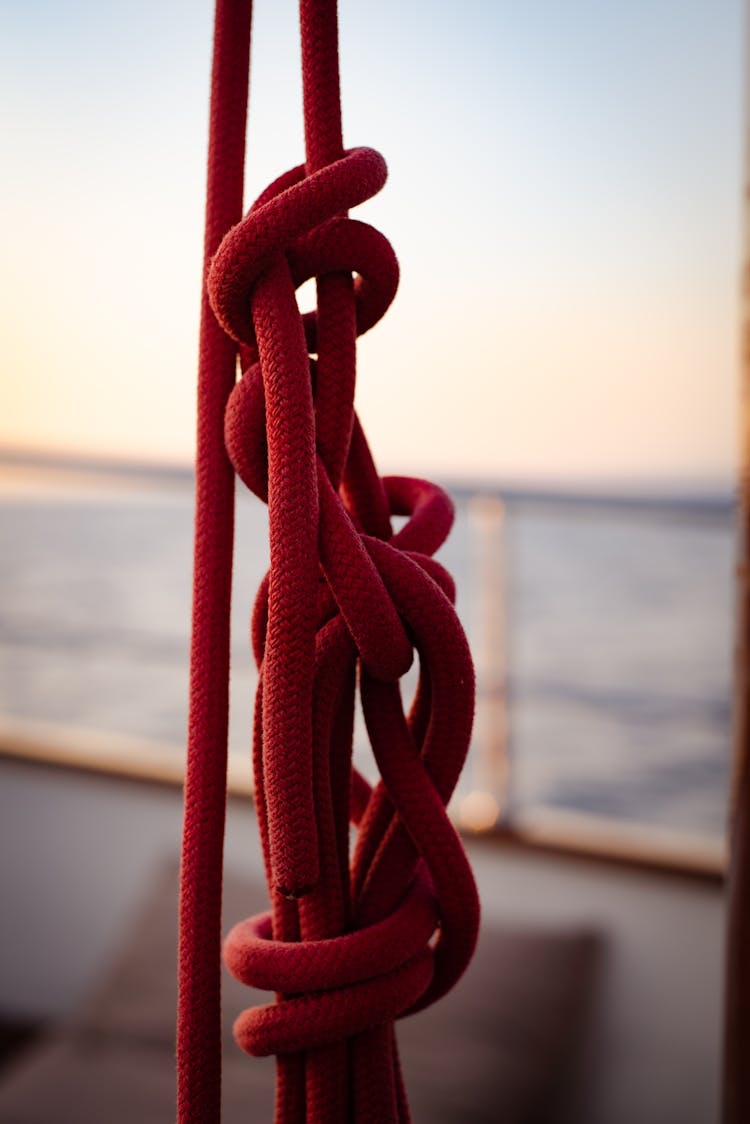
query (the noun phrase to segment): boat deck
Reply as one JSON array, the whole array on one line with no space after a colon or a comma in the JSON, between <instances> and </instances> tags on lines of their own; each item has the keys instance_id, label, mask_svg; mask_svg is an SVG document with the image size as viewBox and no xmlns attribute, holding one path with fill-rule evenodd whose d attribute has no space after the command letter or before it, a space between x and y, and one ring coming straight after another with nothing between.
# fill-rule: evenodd
<instances>
[{"instance_id":1,"label":"boat deck","mask_svg":"<svg viewBox=\"0 0 750 1124\"><path fill-rule=\"evenodd\" d=\"M708 1124L718 1116L724 900L720 881L544 854L512 845L469 843L483 904L483 938L475 966L460 989L432 1011L404 1021L399 1031L416 1124L447 1121L531 1121L564 1124ZM92 1099L98 1087L110 1106L120 1104L124 1120L168 1119L173 1093L175 874L182 812L180 793L174 788L4 760L0 762L0 835L6 860L2 872L0 1015L46 1027L43 1039L18 1052L0 1076L0 1122L43 1124L52 1098L57 1123L102 1120L102 1108ZM262 906L262 868L253 814L246 801L230 800L227 836L227 923ZM240 1117L249 1094L264 1119L263 1097L270 1097L270 1065L244 1059L226 1036L227 1124ZM226 985L227 1018L240 1009L243 999ZM247 1084L264 1072L257 1090Z\"/></svg>"}]
</instances>

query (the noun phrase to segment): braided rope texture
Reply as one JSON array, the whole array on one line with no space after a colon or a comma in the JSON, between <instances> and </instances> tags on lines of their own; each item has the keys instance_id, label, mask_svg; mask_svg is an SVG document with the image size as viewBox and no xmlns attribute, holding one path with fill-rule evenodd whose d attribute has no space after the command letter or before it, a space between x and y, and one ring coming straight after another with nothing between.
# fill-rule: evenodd
<instances>
[{"instance_id":1,"label":"braided rope texture","mask_svg":"<svg viewBox=\"0 0 750 1124\"><path fill-rule=\"evenodd\" d=\"M453 606L455 591L451 577L433 557L450 530L454 510L444 491L426 480L378 475L354 406L356 338L376 324L394 299L399 264L387 240L371 226L348 217L348 210L372 197L386 182L385 161L371 148L342 148L336 0L302 0L300 7L307 162L276 179L208 255L207 292L213 314L241 362L240 381L207 395L213 420L219 399L225 447L209 452L220 479L227 463L248 488L269 506L270 568L256 595L250 634L258 672L253 751L257 811L270 895L270 911L234 925L224 944L224 962L241 982L276 992L275 1002L240 1013L233 1028L238 1044L251 1055L278 1055L276 1124L405 1124L409 1116L393 1021L428 1006L452 987L471 959L479 926L479 899L464 849L445 811L468 750L474 707L474 678L470 651ZM186 801L181 908L178 1114L183 1124L218 1120L220 1089L213 1039L200 1041L205 1010L215 1022L215 998L195 997L204 958L191 959L195 947L215 948L223 827L197 799ZM188 785L226 783L225 715L211 712L210 698L226 689L222 648L194 630L191 726ZM373 790L352 765L353 719L357 692L381 779ZM231 520L217 532L199 499L195 534L220 534L214 545L231 571ZM419 684L406 714L399 683L417 655ZM318 306L301 316L294 291L314 277ZM216 44L225 9L248 7L218 0ZM196 596L207 594L196 547ZM213 600L214 619L225 622L226 602ZM350 821L358 826L350 856ZM394 532L393 516L406 518Z\"/></svg>"}]
</instances>

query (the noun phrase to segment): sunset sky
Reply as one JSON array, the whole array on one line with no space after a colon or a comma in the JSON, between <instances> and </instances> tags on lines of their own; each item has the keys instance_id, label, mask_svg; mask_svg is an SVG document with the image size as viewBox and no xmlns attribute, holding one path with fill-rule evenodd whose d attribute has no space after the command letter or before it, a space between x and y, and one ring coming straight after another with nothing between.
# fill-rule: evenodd
<instances>
[{"instance_id":1,"label":"sunset sky","mask_svg":"<svg viewBox=\"0 0 750 1124\"><path fill-rule=\"evenodd\" d=\"M740 0L469 0L464 3L340 0L345 143L378 147L391 168L386 189L357 213L391 239L403 269L400 293L386 320L361 342L358 406L379 463L385 469L546 482L725 483L734 472L742 144L742 5ZM140 0L127 4L95 4L88 0L6 0L0 11L0 91L2 103L2 210L0 445L176 461L192 456L207 99L212 13L209 0ZM291 0L257 0L255 11L247 203L272 179L303 158L295 3Z\"/></svg>"}]
</instances>

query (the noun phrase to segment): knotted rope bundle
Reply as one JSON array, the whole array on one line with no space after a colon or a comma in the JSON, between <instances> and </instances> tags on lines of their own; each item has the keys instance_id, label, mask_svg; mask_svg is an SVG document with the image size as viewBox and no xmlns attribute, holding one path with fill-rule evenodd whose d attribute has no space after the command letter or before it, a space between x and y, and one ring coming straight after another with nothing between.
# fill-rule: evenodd
<instances>
[{"instance_id":1,"label":"knotted rope bundle","mask_svg":"<svg viewBox=\"0 0 750 1124\"><path fill-rule=\"evenodd\" d=\"M251 1055L278 1054L276 1121L280 1124L407 1121L409 1117L392 1022L437 1000L457 981L473 953L480 916L475 885L464 851L445 811L468 749L474 705L472 658L453 606L454 582L433 556L451 528L453 507L443 490L423 480L379 477L354 409L356 338L380 320L396 293L399 265L385 237L346 213L381 189L387 173L381 156L366 147L344 151L341 139L335 0L301 0L306 163L275 180L238 223L232 211L240 200L250 16L246 2L218 0L215 44L206 249L207 279L202 334L190 738L182 869L178 1049L180 1121L217 1121L220 1089L218 959L221 864L226 773L226 720L232 471L269 506L270 569L254 600L251 634L259 674L254 733L255 796L271 901L270 912L236 924L225 941L225 963L240 981L276 992L276 1003L244 1012L235 1023L235 1039ZM351 764L356 688L382 781L372 790ZM399 683L418 653L419 685L406 716ZM317 309L301 316L294 289L316 278ZM349 818L359 826L350 863ZM392 516L407 517L394 534ZM243 377L233 381L237 353Z\"/></svg>"}]
</instances>

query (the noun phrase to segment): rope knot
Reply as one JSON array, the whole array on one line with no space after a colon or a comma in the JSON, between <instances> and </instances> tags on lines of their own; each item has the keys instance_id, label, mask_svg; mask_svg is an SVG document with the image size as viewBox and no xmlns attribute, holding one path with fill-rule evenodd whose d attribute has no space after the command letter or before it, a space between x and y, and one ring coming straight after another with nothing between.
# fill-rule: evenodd
<instances>
[{"instance_id":1,"label":"rope knot","mask_svg":"<svg viewBox=\"0 0 750 1124\"><path fill-rule=\"evenodd\" d=\"M357 330L361 334L378 321L394 297L398 281L398 265L387 239L366 224L346 218L342 213L374 196L386 182L387 170L383 158L375 150L362 147L348 150L342 158L307 176L303 164L283 174L262 193L241 221L226 234L210 264L207 281L209 301L220 324L233 340L249 349L250 355L257 354L256 332L251 313L253 290L260 276L279 255L286 255L297 287L310 278L327 272L356 271L360 275L354 291L357 305ZM317 350L315 312L304 317L305 332L310 351Z\"/></svg>"},{"instance_id":2,"label":"rope knot","mask_svg":"<svg viewBox=\"0 0 750 1124\"><path fill-rule=\"evenodd\" d=\"M344 213L379 190L387 173L380 155L361 147L311 173L295 167L271 184L223 240L210 265L206 286L216 319L238 345L244 373L227 398L224 419L225 449L237 474L269 507L271 567L257 594L251 632L260 675L256 719L256 801L271 883L272 911L236 925L225 942L225 961L239 980L277 992L277 1003L245 1011L234 1024L237 1041L248 1053L283 1055L323 1048L427 1005L449 988L468 962L477 935L478 904L470 869L445 809L468 748L473 712L473 672L468 647L453 606L453 580L433 557L453 525L453 505L443 490L423 479L378 476L353 407L356 337L375 325L397 292L398 265L391 246L378 231ZM383 780L366 799L348 887L331 857L348 848L348 807L341 800L351 769L353 687L358 672L364 718ZM418 652L421 682L409 717L403 714L399 683ZM318 285L317 309L301 314L294 291L312 277ZM394 532L392 517L406 520Z\"/></svg>"},{"instance_id":3,"label":"rope knot","mask_svg":"<svg viewBox=\"0 0 750 1124\"><path fill-rule=\"evenodd\" d=\"M276 1004L246 1010L235 1022L235 1038L243 1050L256 1056L303 1051L318 1048L398 1018L417 1003L433 977L433 955L429 943L438 923L438 914L427 871L421 868L404 898L389 915L368 926L329 938L297 942L273 940L271 913L258 914L234 926L224 944L224 961L233 976L248 986L274 991L282 996Z\"/></svg>"},{"instance_id":4,"label":"rope knot","mask_svg":"<svg viewBox=\"0 0 750 1124\"><path fill-rule=\"evenodd\" d=\"M432 1002L451 987L469 962L478 931L479 905L471 870L446 810L469 746L475 684L468 646L455 611L453 581L433 556L452 526L452 505L442 490L422 480L379 476L354 409L356 338L380 320L396 293L399 266L386 238L347 212L379 191L386 179L385 162L372 148L342 149L335 0L300 0L306 163L285 173L266 189L240 221L250 6L218 0L201 347L201 390L190 762L186 814L181 935L186 952L206 964L213 955L220 912L220 847L215 844L224 811L232 524L230 467L269 507L270 568L255 598L251 640L259 672L253 736L254 795L270 893L271 911L235 925L225 944L226 963L242 982L276 991L277 1002L242 1013L234 1024L237 1041L251 1054L279 1054L277 1120L409 1122L391 1021ZM212 1067L204 1096L203 1066L190 1017L181 1016L180 1069L184 1124L218 1119L219 1086ZM352 765L356 691L381 779L373 789ZM204 992L218 1058L218 979L212 975ZM399 681L418 655L419 685L405 714ZM314 277L317 308L301 315L295 290ZM182 972L182 1012L198 1011L190 966ZM224 113L236 118L228 148L217 125ZM350 862L350 819L359 827Z\"/></svg>"}]
</instances>

